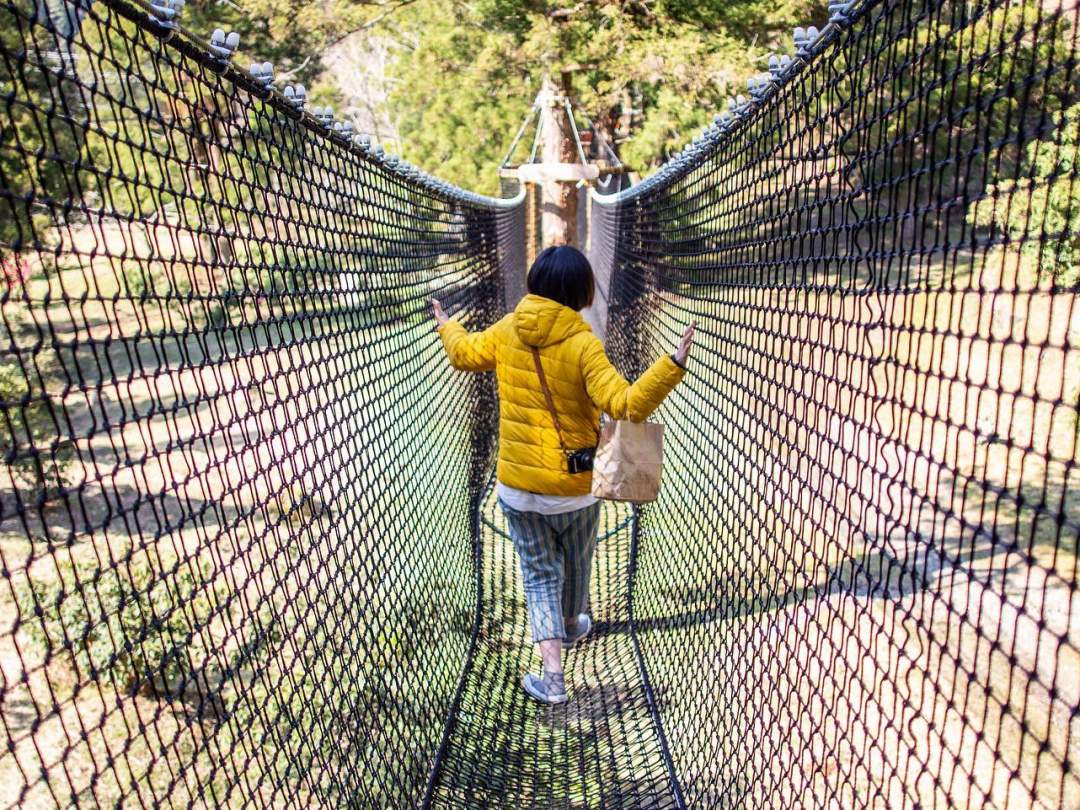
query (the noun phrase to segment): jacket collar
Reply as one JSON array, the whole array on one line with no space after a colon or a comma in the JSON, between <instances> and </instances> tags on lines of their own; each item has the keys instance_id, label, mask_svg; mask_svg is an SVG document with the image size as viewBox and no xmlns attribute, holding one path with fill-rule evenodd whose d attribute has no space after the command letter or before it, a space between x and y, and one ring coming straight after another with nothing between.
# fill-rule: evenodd
<instances>
[{"instance_id":1,"label":"jacket collar","mask_svg":"<svg viewBox=\"0 0 1080 810\"><path fill-rule=\"evenodd\" d=\"M514 323L518 336L528 346L543 347L559 343L578 333L591 330L578 312L553 300L529 293L516 305Z\"/></svg>"}]
</instances>

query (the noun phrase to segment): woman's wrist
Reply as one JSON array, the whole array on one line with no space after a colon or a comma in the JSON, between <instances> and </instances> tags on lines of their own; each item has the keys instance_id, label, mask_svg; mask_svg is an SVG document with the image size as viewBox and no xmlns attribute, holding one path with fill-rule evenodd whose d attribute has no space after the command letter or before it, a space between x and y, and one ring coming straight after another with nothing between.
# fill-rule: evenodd
<instances>
[{"instance_id":1,"label":"woman's wrist","mask_svg":"<svg viewBox=\"0 0 1080 810\"><path fill-rule=\"evenodd\" d=\"M685 357L681 362L679 358L674 354L669 355L674 363L681 368L685 370L686 368L686 361Z\"/></svg>"}]
</instances>

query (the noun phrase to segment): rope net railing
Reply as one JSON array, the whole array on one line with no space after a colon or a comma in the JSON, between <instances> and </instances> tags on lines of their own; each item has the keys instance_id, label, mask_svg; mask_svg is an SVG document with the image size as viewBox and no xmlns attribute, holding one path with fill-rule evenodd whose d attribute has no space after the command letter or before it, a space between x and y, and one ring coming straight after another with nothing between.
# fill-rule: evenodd
<instances>
[{"instance_id":1,"label":"rope net railing","mask_svg":"<svg viewBox=\"0 0 1080 810\"><path fill-rule=\"evenodd\" d=\"M488 324L500 311L500 261L521 265L520 208L453 189L369 148L223 60L194 36L156 24L146 7L111 0L61 7L13 0L0 3L0 224L4 278L0 301L0 434L6 463L0 491L1 806L395 806L423 802L474 634L476 587L474 551L479 500L493 461L494 389L490 380L450 375L430 323L429 297L436 296L469 323Z\"/></svg>"},{"instance_id":2,"label":"rope net railing","mask_svg":"<svg viewBox=\"0 0 1080 810\"><path fill-rule=\"evenodd\" d=\"M668 430L661 500L640 512L632 598L634 626L678 788L687 807L1076 807L1080 801L1080 599L1077 593L1077 541L1080 530L1077 405L1080 394L1080 309L1077 304L1078 258L1076 11L1075 4L902 0L835 8L837 23L803 36L802 56L751 82L751 92L654 178L615 198L597 198L593 226L606 232L616 254L607 349L631 374L672 345L691 318L699 325L690 376L659 413Z\"/></svg>"},{"instance_id":3,"label":"rope net railing","mask_svg":"<svg viewBox=\"0 0 1080 810\"><path fill-rule=\"evenodd\" d=\"M516 563L491 491L496 407L493 380L450 371L431 329L427 301L433 295L472 329L490 324L521 295L526 233L522 206L461 192L377 152L259 70L250 76L197 36L162 25L163 9L116 0L64 4L0 0L0 323L0 409L5 470L0 486L0 719L0 807L106 806L949 807L1074 807L1080 794L1080 663L1078 407L1076 8L1070 3L895 0L833 7L834 23L811 35L686 151L644 184L593 203L588 243L601 280L608 351L629 376L672 345L687 320L700 324L688 376L657 414L668 427L664 489L655 505L604 505L592 591L595 636L566 659L571 702L548 710L530 702L518 681L534 663Z\"/></svg>"}]
</instances>

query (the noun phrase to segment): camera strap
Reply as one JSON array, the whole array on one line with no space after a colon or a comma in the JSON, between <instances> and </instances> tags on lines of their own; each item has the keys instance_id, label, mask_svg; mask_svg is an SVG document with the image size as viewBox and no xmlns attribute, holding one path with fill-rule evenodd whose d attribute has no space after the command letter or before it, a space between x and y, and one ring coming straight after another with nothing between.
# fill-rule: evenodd
<instances>
[{"instance_id":1,"label":"camera strap","mask_svg":"<svg viewBox=\"0 0 1080 810\"><path fill-rule=\"evenodd\" d=\"M560 421L556 410L553 401L542 366L540 355L536 347L530 347L532 352L535 366L548 409L552 416L559 442L562 449L565 455L571 454L564 441Z\"/></svg>"}]
</instances>

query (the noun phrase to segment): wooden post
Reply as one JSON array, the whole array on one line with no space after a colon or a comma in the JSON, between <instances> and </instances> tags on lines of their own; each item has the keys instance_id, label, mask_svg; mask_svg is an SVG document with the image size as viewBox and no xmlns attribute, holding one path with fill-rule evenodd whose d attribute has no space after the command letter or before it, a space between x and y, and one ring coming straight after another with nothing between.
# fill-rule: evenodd
<instances>
[{"instance_id":1,"label":"wooden post","mask_svg":"<svg viewBox=\"0 0 1080 810\"><path fill-rule=\"evenodd\" d=\"M540 189L538 185L533 183L526 183L525 209L526 273L532 265L541 247L540 208Z\"/></svg>"},{"instance_id":2,"label":"wooden post","mask_svg":"<svg viewBox=\"0 0 1080 810\"><path fill-rule=\"evenodd\" d=\"M562 164L577 163L579 159L565 105L570 83L570 74L565 72L562 76L562 88L557 88L548 76L544 78L540 116L541 135L540 156L543 163ZM541 184L541 225L542 247L565 244L578 247L577 218L578 196L575 182L548 180Z\"/></svg>"}]
</instances>

